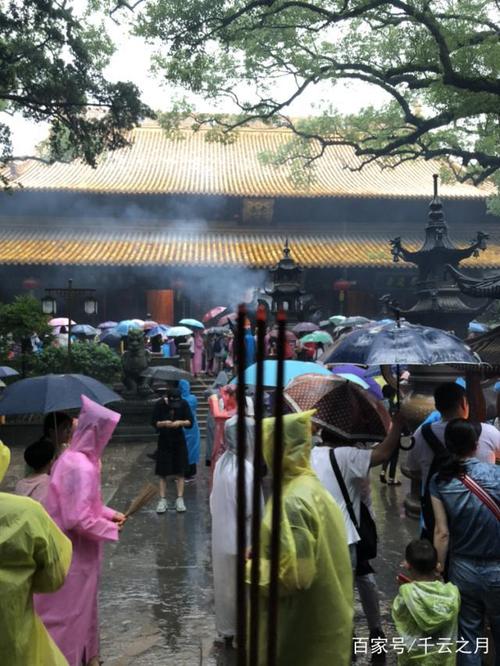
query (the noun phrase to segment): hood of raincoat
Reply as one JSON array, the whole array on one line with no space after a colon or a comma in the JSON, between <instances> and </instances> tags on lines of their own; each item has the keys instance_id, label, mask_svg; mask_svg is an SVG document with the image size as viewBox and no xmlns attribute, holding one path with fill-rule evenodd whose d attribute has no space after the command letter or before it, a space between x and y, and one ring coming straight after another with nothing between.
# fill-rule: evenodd
<instances>
[{"instance_id":1,"label":"hood of raincoat","mask_svg":"<svg viewBox=\"0 0 500 666\"><path fill-rule=\"evenodd\" d=\"M190 385L189 381L185 380L179 380L178 385L180 392L181 396L183 399L187 399L191 393L190 389Z\"/></svg>"},{"instance_id":2,"label":"hood of raincoat","mask_svg":"<svg viewBox=\"0 0 500 666\"><path fill-rule=\"evenodd\" d=\"M220 371L217 376L213 384L212 385L214 388L219 387L225 386L229 383L229 379L226 372L222 371Z\"/></svg>"},{"instance_id":3,"label":"hood of raincoat","mask_svg":"<svg viewBox=\"0 0 500 666\"><path fill-rule=\"evenodd\" d=\"M8 469L10 463L11 453L9 448L3 444L3 443L0 439L0 482L2 481Z\"/></svg>"},{"instance_id":4,"label":"hood of raincoat","mask_svg":"<svg viewBox=\"0 0 500 666\"><path fill-rule=\"evenodd\" d=\"M442 626L454 621L457 617L460 605L460 595L457 587L451 583L443 583L439 581L420 581L409 584L405 584L400 587L399 593L403 600L409 613L414 621L420 628L423 635L436 635Z\"/></svg>"},{"instance_id":5,"label":"hood of raincoat","mask_svg":"<svg viewBox=\"0 0 500 666\"><path fill-rule=\"evenodd\" d=\"M225 422L224 431L224 438L228 449L232 454L237 455L237 444L238 416L234 415ZM248 461L253 462L254 455L255 435L255 420L247 415L245 418L245 425L246 435L245 442L246 448L245 457Z\"/></svg>"},{"instance_id":6,"label":"hood of raincoat","mask_svg":"<svg viewBox=\"0 0 500 666\"><path fill-rule=\"evenodd\" d=\"M115 428L122 415L96 403L82 395L82 408L78 417L78 424L70 443L70 450L83 453L93 460L99 460L104 449L111 437Z\"/></svg>"},{"instance_id":7,"label":"hood of raincoat","mask_svg":"<svg viewBox=\"0 0 500 666\"><path fill-rule=\"evenodd\" d=\"M283 475L285 479L305 474L314 475L310 462L310 457L312 445L312 419L315 410L283 415ZM263 456L267 466L272 470L274 443L275 417L263 419Z\"/></svg>"}]
</instances>

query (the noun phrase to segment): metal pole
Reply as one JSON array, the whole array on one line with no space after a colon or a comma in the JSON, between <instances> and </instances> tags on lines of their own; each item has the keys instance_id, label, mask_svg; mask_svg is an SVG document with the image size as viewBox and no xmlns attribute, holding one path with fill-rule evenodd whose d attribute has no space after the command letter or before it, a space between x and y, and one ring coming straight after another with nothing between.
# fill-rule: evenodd
<instances>
[{"instance_id":1,"label":"metal pole","mask_svg":"<svg viewBox=\"0 0 500 666\"><path fill-rule=\"evenodd\" d=\"M262 450L262 422L264 411L264 402L263 379L265 348L266 318L266 312L264 307L260 306L257 312L257 321L256 325L257 341L256 360L257 364L256 377L255 410L255 445L253 465L254 469L251 536L251 547L252 559L250 593L250 629L249 652L249 664L257 664L259 651L259 597L260 563L261 484L261 477L263 461Z\"/></svg>"},{"instance_id":2,"label":"metal pole","mask_svg":"<svg viewBox=\"0 0 500 666\"><path fill-rule=\"evenodd\" d=\"M237 560L237 666L247 666L246 657L246 595L245 576L246 554L246 498L245 475L246 423L245 366L245 333L246 309L244 305L240 305L238 309L237 334L237 374L238 378L237 397L238 413L237 430Z\"/></svg>"},{"instance_id":3,"label":"metal pole","mask_svg":"<svg viewBox=\"0 0 500 666\"><path fill-rule=\"evenodd\" d=\"M398 414L400 410L400 366L398 363L396 366L397 377L396 382L397 389L396 400L396 407ZM401 325L400 324L400 310L397 306L394 311L395 311L397 328L400 329Z\"/></svg>"},{"instance_id":4,"label":"metal pole","mask_svg":"<svg viewBox=\"0 0 500 666\"><path fill-rule=\"evenodd\" d=\"M72 279L68 279L67 298L67 303L68 331L68 347L67 345L68 353L68 369L70 373L72 369L72 358L71 354L72 352L71 348L72 312Z\"/></svg>"},{"instance_id":5,"label":"metal pole","mask_svg":"<svg viewBox=\"0 0 500 666\"><path fill-rule=\"evenodd\" d=\"M277 657L278 605L279 586L278 588L279 573L281 521L282 475L283 441L283 404L285 336L286 317L284 312L279 312L277 316L278 333L277 354L277 385L275 395L275 422L272 479L273 479L272 500L272 520L269 600L268 611L267 662L268 666L275 666Z\"/></svg>"}]
</instances>

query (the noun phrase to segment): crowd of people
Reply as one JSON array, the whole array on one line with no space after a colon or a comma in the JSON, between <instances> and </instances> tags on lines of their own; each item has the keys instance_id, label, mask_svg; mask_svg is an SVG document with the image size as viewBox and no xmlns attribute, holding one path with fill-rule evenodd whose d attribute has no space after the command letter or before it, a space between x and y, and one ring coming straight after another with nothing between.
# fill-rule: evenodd
<instances>
[{"instance_id":1,"label":"crowd of people","mask_svg":"<svg viewBox=\"0 0 500 666\"><path fill-rule=\"evenodd\" d=\"M82 408L76 420L63 413L47 414L41 439L25 449L26 475L16 485L15 494L0 493L0 653L6 666L97 665L99 661L98 591L103 542L118 540L127 517L102 503L100 484L101 456L120 418L118 414L82 396ZM397 455L404 425L403 415L393 408L394 395L386 391L383 397L393 416L385 439L377 444L349 441L324 425L319 428L313 411L286 414L283 418L283 469L277 649L279 665L346 666L354 660L362 641L354 625L354 590L358 592L369 633L364 646L373 663L385 663L388 645L380 610L380 597L373 565L377 551L376 518L371 500L370 469L380 467L385 481L396 481ZM434 394L438 419L416 429L406 466L422 473L422 535L401 549L404 570L399 577L401 585L391 608L395 635L391 643L400 663L480 665L487 650L496 650L496 664L500 664L500 465L500 432L492 425L471 423L465 388L452 382L441 385ZM222 369L207 391L209 406L205 458L209 468L216 640L229 646L236 638L236 573L237 551L236 498L238 467L236 448L238 421L236 390ZM153 455L159 486L157 513L189 511L184 500L185 481L195 479L201 449L196 400L187 381L167 385L154 405L151 422L158 434L158 447ZM260 573L260 654L257 666L266 664L266 604L270 583L271 501L267 501L273 454L275 422L270 401L262 426L264 469L254 470L255 417L252 396L247 394L245 408L246 450L246 493L247 583L258 558ZM251 553L252 487L256 473L260 479L262 515L260 552ZM0 445L0 478L8 467L9 449ZM168 479L174 479L175 503L167 500Z\"/></svg>"}]
</instances>

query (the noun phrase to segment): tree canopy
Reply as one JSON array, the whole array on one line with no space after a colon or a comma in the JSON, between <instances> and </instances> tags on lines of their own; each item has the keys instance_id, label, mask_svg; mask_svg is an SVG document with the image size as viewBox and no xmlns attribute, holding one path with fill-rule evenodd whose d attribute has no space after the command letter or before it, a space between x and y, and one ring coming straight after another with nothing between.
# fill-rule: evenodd
<instances>
[{"instance_id":1,"label":"tree canopy","mask_svg":"<svg viewBox=\"0 0 500 666\"><path fill-rule=\"evenodd\" d=\"M12 333L13 340L20 343L23 339L28 338L35 332L41 337L48 336L53 332L48 323L48 319L46 315L42 314L41 309L40 302L32 296L27 295L25 296L17 296L12 303L4 304L0 303L0 336L6 336Z\"/></svg>"},{"instance_id":2,"label":"tree canopy","mask_svg":"<svg viewBox=\"0 0 500 666\"><path fill-rule=\"evenodd\" d=\"M142 0L136 32L163 45L156 59L156 68L166 79L211 99L230 98L240 109L239 117L201 117L198 121L215 123L227 137L238 127L256 118L292 128L295 138L273 159L302 165L319 157L329 145L350 145L364 163L382 159L389 166L417 157L446 159L450 175L479 184L491 178L500 186L500 7L498 1L486 0L266 0ZM381 107L371 106L369 97L360 113L342 116L333 106L321 105L317 117L297 120L286 115L288 107L296 98L316 95L315 84L332 85L342 81L361 81L383 91L388 101ZM180 111L166 119L168 124L182 115ZM288 82L283 94L283 80Z\"/></svg>"},{"instance_id":3,"label":"tree canopy","mask_svg":"<svg viewBox=\"0 0 500 666\"><path fill-rule=\"evenodd\" d=\"M112 83L106 80L103 71L113 51L113 47L102 26L91 19L91 13L78 17L66 0L8 0L0 3L0 110L9 113L17 112L34 121L50 121L51 130L41 158L48 161L69 160L80 157L94 167L97 156L105 149L114 149L127 144L123 132L130 129L149 111L140 101L138 87L128 82ZM0 123L0 166L27 156L13 155L10 129L6 123ZM8 175L3 171L2 182L8 185Z\"/></svg>"}]
</instances>

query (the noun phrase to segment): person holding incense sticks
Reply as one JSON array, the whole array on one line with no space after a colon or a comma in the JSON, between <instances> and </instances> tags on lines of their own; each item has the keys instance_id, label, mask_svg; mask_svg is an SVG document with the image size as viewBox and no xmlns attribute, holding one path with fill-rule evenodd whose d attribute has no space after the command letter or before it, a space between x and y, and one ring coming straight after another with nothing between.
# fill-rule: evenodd
<instances>
[{"instance_id":1,"label":"person holding incense sticks","mask_svg":"<svg viewBox=\"0 0 500 666\"><path fill-rule=\"evenodd\" d=\"M73 558L65 584L59 591L51 595L40 594L35 596L35 609L42 619L51 636L68 661L69 666L99 666L99 640L98 595L103 541L118 541L119 530L125 521L125 516L102 504L100 482L101 456L120 418L119 414L100 405L82 395L82 405L77 426L68 449L64 451L53 466L47 495L43 503L49 514L73 544Z\"/></svg>"}]
</instances>

